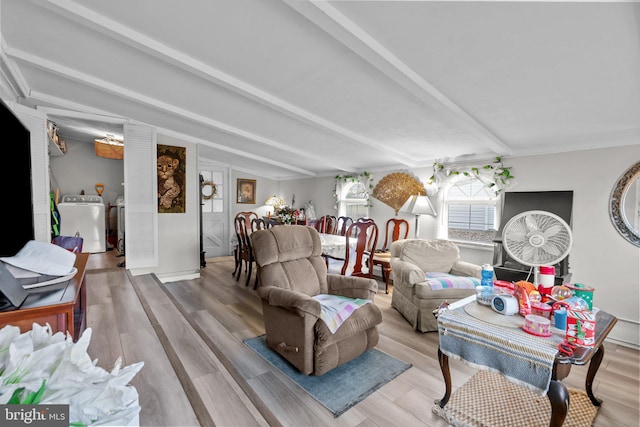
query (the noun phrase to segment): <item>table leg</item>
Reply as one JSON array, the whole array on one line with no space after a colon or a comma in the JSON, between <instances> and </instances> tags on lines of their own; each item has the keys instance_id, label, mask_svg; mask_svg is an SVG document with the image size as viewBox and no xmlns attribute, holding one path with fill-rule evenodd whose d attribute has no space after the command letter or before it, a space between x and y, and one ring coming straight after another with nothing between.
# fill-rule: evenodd
<instances>
[{"instance_id":1,"label":"table leg","mask_svg":"<svg viewBox=\"0 0 640 427\"><path fill-rule=\"evenodd\" d=\"M585 384L586 392L591 401L594 406L601 406L602 400L595 397L592 390L593 381L596 374L603 359L604 355L604 347L600 345L595 351L590 362L586 378Z\"/></svg>"},{"instance_id":2,"label":"table leg","mask_svg":"<svg viewBox=\"0 0 640 427\"><path fill-rule=\"evenodd\" d=\"M383 277L385 281L385 293L387 294L389 293L388 288L390 277L391 272L391 268L390 267L388 268L383 268Z\"/></svg>"},{"instance_id":3,"label":"table leg","mask_svg":"<svg viewBox=\"0 0 640 427\"><path fill-rule=\"evenodd\" d=\"M569 404L569 395L565 385L559 380L552 379L550 383L547 395L551 403L551 417L549 427L561 427L563 424L568 412Z\"/></svg>"},{"instance_id":4,"label":"table leg","mask_svg":"<svg viewBox=\"0 0 640 427\"><path fill-rule=\"evenodd\" d=\"M445 383L445 394L442 399L438 403L442 409L446 405L451 395L452 387L450 371L448 360L448 356L446 355L438 348L438 358L439 362L443 375Z\"/></svg>"}]
</instances>

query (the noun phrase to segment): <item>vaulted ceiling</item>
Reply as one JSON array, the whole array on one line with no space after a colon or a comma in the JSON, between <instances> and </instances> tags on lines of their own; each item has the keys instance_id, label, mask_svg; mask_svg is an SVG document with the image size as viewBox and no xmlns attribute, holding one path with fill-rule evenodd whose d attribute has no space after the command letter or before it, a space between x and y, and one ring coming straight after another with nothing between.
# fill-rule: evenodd
<instances>
[{"instance_id":1,"label":"vaulted ceiling","mask_svg":"<svg viewBox=\"0 0 640 427\"><path fill-rule=\"evenodd\" d=\"M276 180L354 172L429 167L435 160L458 161L640 144L640 4L635 2L537 2L229 0L0 0L3 98L11 94L23 104L40 108L55 119L63 137L91 139L121 130L123 121L149 124L170 135L201 144L201 156Z\"/></svg>"}]
</instances>

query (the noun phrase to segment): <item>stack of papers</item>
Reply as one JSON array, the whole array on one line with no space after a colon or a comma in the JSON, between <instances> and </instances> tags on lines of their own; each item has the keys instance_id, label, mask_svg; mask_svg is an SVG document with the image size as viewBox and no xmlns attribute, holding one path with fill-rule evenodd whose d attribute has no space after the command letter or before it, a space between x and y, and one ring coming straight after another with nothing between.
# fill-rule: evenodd
<instances>
[{"instance_id":1,"label":"stack of papers","mask_svg":"<svg viewBox=\"0 0 640 427\"><path fill-rule=\"evenodd\" d=\"M61 283L68 281L77 273L77 268L74 267L76 257L75 254L59 246L50 243L34 241L29 241L14 257L1 257L0 260L4 263L6 268L17 281L25 289L29 289Z\"/></svg>"}]
</instances>

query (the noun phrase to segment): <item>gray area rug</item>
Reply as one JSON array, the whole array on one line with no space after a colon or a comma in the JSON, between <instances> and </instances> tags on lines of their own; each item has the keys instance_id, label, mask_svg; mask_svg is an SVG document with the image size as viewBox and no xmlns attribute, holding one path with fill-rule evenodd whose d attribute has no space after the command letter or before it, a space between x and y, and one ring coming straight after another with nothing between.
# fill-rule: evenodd
<instances>
[{"instance_id":1,"label":"gray area rug","mask_svg":"<svg viewBox=\"0 0 640 427\"><path fill-rule=\"evenodd\" d=\"M301 374L297 369L278 354L267 347L265 336L263 335L258 337L245 340L244 343L290 378L330 411L336 418L412 366L374 348L367 351L360 356L330 371L319 377Z\"/></svg>"}]
</instances>

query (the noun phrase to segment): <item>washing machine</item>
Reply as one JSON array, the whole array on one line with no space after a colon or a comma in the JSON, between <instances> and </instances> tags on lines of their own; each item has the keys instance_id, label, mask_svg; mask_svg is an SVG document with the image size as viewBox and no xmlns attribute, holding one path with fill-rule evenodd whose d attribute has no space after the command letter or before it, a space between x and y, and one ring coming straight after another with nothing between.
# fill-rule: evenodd
<instances>
[{"instance_id":1,"label":"washing machine","mask_svg":"<svg viewBox=\"0 0 640 427\"><path fill-rule=\"evenodd\" d=\"M74 236L77 232L83 239L83 248L82 252L97 253L106 251L106 236L105 207L102 197L95 195L63 195L58 205L58 209L60 216L60 234L64 236Z\"/></svg>"}]
</instances>

